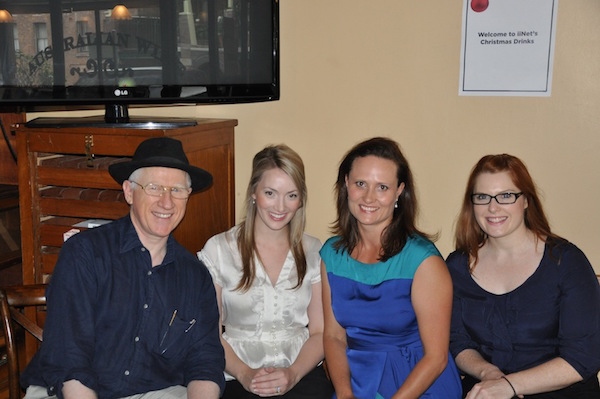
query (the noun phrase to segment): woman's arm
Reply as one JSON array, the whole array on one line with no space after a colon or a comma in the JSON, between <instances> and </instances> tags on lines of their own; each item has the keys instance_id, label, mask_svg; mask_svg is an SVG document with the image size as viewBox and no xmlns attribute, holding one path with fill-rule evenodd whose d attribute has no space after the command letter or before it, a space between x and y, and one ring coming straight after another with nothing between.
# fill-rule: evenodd
<instances>
[{"instance_id":1,"label":"woman's arm","mask_svg":"<svg viewBox=\"0 0 600 399\"><path fill-rule=\"evenodd\" d=\"M221 341L225 354L225 358L226 362L225 371L237 379L247 391L251 391L251 383L256 371L244 363L236 354L230 345L222 336L223 330L222 324L221 322L220 335ZM219 319L222 320L222 287L215 283L214 284L219 312Z\"/></svg>"},{"instance_id":2,"label":"woman's arm","mask_svg":"<svg viewBox=\"0 0 600 399\"><path fill-rule=\"evenodd\" d=\"M322 361L324 357L323 340L323 332L324 324L323 317L322 294L322 283L317 283L312 285L312 292L311 300L307 309L309 322L308 326L309 330L309 338L302 347L295 362L289 368L296 377L294 383L290 388L317 366L318 363Z\"/></svg>"},{"instance_id":3,"label":"woman's arm","mask_svg":"<svg viewBox=\"0 0 600 399\"><path fill-rule=\"evenodd\" d=\"M331 294L325 265L322 261L321 268L322 294L324 321L323 344L328 367L328 371L336 392L338 399L349 399L354 398L351 385L350 369L347 358L346 351L347 346L345 329L336 321L331 305Z\"/></svg>"},{"instance_id":4,"label":"woman's arm","mask_svg":"<svg viewBox=\"0 0 600 399\"><path fill-rule=\"evenodd\" d=\"M572 366L564 360L560 358L555 358L549 361L535 367L505 376L506 379L500 377L493 379L487 379L475 385L466 397L466 399L476 398L478 394L485 393L493 396L503 394L507 397L513 396L513 388L519 397L537 393L553 391L566 387L583 379Z\"/></svg>"},{"instance_id":5,"label":"woman's arm","mask_svg":"<svg viewBox=\"0 0 600 399\"><path fill-rule=\"evenodd\" d=\"M455 361L459 369L465 373L481 381L498 379L504 374L498 367L484 359L479 352L474 349L465 349L455 357Z\"/></svg>"},{"instance_id":6,"label":"woman's arm","mask_svg":"<svg viewBox=\"0 0 600 399\"><path fill-rule=\"evenodd\" d=\"M424 349L424 356L416 365L400 388L393 397L395 399L420 397L447 367L448 359L449 336L452 304L452 282L447 267L441 257L431 256L424 260L417 270L413 280L411 297L417 320L421 339Z\"/></svg>"}]
</instances>

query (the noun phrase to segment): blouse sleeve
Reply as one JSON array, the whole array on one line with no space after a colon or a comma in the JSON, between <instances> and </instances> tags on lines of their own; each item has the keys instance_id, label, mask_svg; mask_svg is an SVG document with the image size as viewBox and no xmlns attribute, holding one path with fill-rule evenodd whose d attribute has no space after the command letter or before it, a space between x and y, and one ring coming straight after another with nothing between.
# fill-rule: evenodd
<instances>
[{"instance_id":1,"label":"blouse sleeve","mask_svg":"<svg viewBox=\"0 0 600 399\"><path fill-rule=\"evenodd\" d=\"M600 316L600 287L591 264L581 250L572 244L568 244L558 259L558 267L560 271L560 317L558 337L559 341L559 355L578 371L581 376L585 379L596 374L600 368Z\"/></svg>"},{"instance_id":2,"label":"blouse sleeve","mask_svg":"<svg viewBox=\"0 0 600 399\"><path fill-rule=\"evenodd\" d=\"M221 235L216 235L209 239L206 243L204 247L201 251L197 252L198 259L203 262L209 271L211 275L214 282L215 283L223 288L223 279L220 270L218 266L220 264L219 257L219 243Z\"/></svg>"},{"instance_id":3,"label":"blouse sleeve","mask_svg":"<svg viewBox=\"0 0 600 399\"><path fill-rule=\"evenodd\" d=\"M455 252L448 256L446 262L450 272L453 284L453 300L451 324L450 345L450 351L453 357L456 357L458 354L467 349L474 349L479 351L479 346L471 337L467 331L463 322L462 315L462 302L463 292L466 288L465 273L465 268L468 268L466 255Z\"/></svg>"},{"instance_id":4,"label":"blouse sleeve","mask_svg":"<svg viewBox=\"0 0 600 399\"><path fill-rule=\"evenodd\" d=\"M321 262L321 258L319 252L321 248L321 243L318 239L307 234L304 234L304 238L303 242L304 250L306 256L307 266L307 272L306 277L310 278L311 284L316 284L321 281L320 266Z\"/></svg>"}]
</instances>

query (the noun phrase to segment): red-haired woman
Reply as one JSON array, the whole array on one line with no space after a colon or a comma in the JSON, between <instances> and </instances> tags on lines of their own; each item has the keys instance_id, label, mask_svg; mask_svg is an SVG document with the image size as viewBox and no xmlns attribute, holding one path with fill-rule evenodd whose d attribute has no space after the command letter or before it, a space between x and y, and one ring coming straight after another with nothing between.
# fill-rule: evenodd
<instances>
[{"instance_id":1,"label":"red-haired woman","mask_svg":"<svg viewBox=\"0 0 600 399\"><path fill-rule=\"evenodd\" d=\"M533 181L524 163L513 155L486 155L474 167L469 178L456 230L456 251L447 258L454 285L454 297L450 348L460 370L464 373L463 390L466 398L536 398L541 399L600 398L597 374L600 367L600 288L591 265L580 249L551 232Z\"/></svg>"}]
</instances>

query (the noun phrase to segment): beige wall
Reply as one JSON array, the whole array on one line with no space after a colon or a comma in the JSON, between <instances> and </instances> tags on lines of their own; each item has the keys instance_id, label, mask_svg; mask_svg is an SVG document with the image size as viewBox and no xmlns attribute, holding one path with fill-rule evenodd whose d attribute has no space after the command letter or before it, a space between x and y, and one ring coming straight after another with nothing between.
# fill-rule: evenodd
<instances>
[{"instance_id":1,"label":"beige wall","mask_svg":"<svg viewBox=\"0 0 600 399\"><path fill-rule=\"evenodd\" d=\"M389 136L399 141L413 168L421 204L420 226L430 232L440 232L439 248L445 256L451 251L453 226L469 170L483 154L506 152L519 156L525 161L538 184L553 229L578 245L600 273L600 115L600 4L597 0L563 0L559 2L553 89L551 98L483 97L458 97L458 87L462 1L443 1L437 2L382 0L367 2L360 0L281 0L281 101L268 103L236 105L171 107L154 110L131 110L130 114L236 118L240 121L236 133L236 176L237 208L241 207L253 154L267 144L285 142L301 154L306 164L309 190L308 231L322 239L328 238L328 225L334 218L332 188L340 158L355 142L376 135Z\"/></svg>"}]
</instances>

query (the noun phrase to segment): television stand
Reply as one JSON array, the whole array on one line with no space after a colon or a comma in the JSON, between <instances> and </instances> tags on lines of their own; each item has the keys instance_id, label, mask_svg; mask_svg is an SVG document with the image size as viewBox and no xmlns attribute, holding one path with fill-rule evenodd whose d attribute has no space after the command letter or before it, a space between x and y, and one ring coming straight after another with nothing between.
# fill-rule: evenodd
<instances>
[{"instance_id":1,"label":"television stand","mask_svg":"<svg viewBox=\"0 0 600 399\"><path fill-rule=\"evenodd\" d=\"M26 126L31 127L54 127L58 128L63 127L108 127L121 128L144 129L173 129L194 126L198 123L195 119L191 119L167 117L148 117L144 116L130 117L127 104L111 104L105 104L105 112L104 116L97 116L69 118L51 117L37 118L27 123Z\"/></svg>"},{"instance_id":2,"label":"television stand","mask_svg":"<svg viewBox=\"0 0 600 399\"><path fill-rule=\"evenodd\" d=\"M92 127L121 128L142 129L146 130L159 129L174 129L193 126L197 126L197 120L184 118L135 116L130 117L124 122L107 122L104 116L99 116L81 117L42 117L33 119L25 124L31 128L56 128L79 127Z\"/></svg>"}]
</instances>

